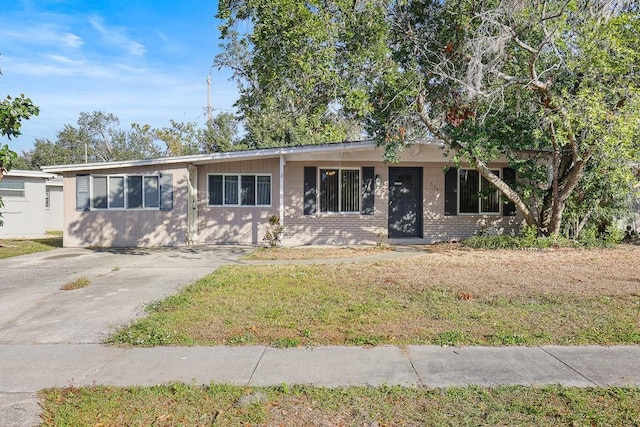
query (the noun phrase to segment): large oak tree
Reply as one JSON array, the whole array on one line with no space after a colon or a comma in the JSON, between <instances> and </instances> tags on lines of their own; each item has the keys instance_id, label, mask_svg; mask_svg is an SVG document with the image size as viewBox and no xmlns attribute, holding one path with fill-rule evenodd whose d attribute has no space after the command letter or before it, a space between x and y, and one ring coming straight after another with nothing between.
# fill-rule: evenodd
<instances>
[{"instance_id":1,"label":"large oak tree","mask_svg":"<svg viewBox=\"0 0 640 427\"><path fill-rule=\"evenodd\" d=\"M640 112L640 48L640 20L636 1L592 0L499 0L487 1L465 0L354 0L312 1L280 0L226 0L219 5L224 52L217 61L232 68L242 91L238 106L247 121L272 114L290 123L305 122L321 125L308 127L331 137L334 117L362 124L367 133L387 146L390 159L397 150L419 137L434 136L439 137L456 161L471 164L515 205L529 225L536 226L544 235L558 235L567 203L588 171L609 170L623 171L638 156ZM505 157L518 172L518 184L508 183L490 171L487 163Z\"/></svg>"}]
</instances>

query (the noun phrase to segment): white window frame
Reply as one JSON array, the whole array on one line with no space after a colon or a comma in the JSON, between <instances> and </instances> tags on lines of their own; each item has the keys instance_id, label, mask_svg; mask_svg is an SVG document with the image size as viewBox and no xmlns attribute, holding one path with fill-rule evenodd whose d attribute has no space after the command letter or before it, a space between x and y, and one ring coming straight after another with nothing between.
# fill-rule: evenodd
<instances>
[{"instance_id":1,"label":"white window frame","mask_svg":"<svg viewBox=\"0 0 640 427\"><path fill-rule=\"evenodd\" d=\"M355 167L323 166L318 168L316 180L317 184L317 190L316 201L317 211L319 215L360 215L362 211L362 167ZM321 197L322 189L321 175L323 170L338 170L338 211L321 211ZM342 171L358 171L358 209L355 211L342 211Z\"/></svg>"},{"instance_id":2,"label":"white window frame","mask_svg":"<svg viewBox=\"0 0 640 427\"><path fill-rule=\"evenodd\" d=\"M494 212L490 211L482 211L482 197L479 195L483 192L482 187L483 177L477 169L471 168L462 168L458 170L457 177L457 194L458 215L466 216L481 215L491 215L500 216L502 213L503 205L500 201L501 192L496 188L496 195L498 199L498 211ZM463 171L474 171L478 173L479 180L478 187L478 212L461 212L461 191L460 172ZM500 170L496 169L491 169L491 171L499 177L501 176Z\"/></svg>"},{"instance_id":3,"label":"white window frame","mask_svg":"<svg viewBox=\"0 0 640 427\"><path fill-rule=\"evenodd\" d=\"M271 207L273 203L273 181L272 174L245 172L247 173L207 173L207 189L206 198L208 207L223 207L244 208ZM255 204L251 205L241 204L242 194L242 176L253 176L254 180ZM222 204L210 204L210 176L222 176ZM227 176L238 177L237 204L226 204L226 194L225 177L229 177ZM269 204L258 204L258 177L269 177Z\"/></svg>"},{"instance_id":4,"label":"white window frame","mask_svg":"<svg viewBox=\"0 0 640 427\"><path fill-rule=\"evenodd\" d=\"M4 180L0 181L0 185L10 183L17 184L21 184L22 188L21 189L11 188L0 188L0 197L7 197L19 199L23 199L26 198L26 181L21 181L9 180L5 178Z\"/></svg>"},{"instance_id":5,"label":"white window frame","mask_svg":"<svg viewBox=\"0 0 640 427\"><path fill-rule=\"evenodd\" d=\"M160 210L160 174L134 174L118 174L106 175L102 174L90 175L89 197L90 203L90 210L95 211L111 211L134 210ZM141 195L142 203L142 207L135 207L133 208L129 206L128 187L128 177L138 176L141 177L142 183ZM106 190L107 208L97 208L93 206L94 192L94 178L106 178L107 184ZM124 206L120 207L111 207L110 194L111 178L122 178L124 182L123 189ZM156 178L157 184L157 194L158 206L154 207L147 207L145 200L145 178L150 178Z\"/></svg>"}]
</instances>

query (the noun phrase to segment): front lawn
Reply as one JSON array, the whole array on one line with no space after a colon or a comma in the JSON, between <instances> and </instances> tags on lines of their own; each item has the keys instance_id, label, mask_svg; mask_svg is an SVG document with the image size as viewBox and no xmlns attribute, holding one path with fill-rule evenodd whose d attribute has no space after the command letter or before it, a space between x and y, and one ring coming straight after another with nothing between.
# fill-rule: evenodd
<instances>
[{"instance_id":1,"label":"front lawn","mask_svg":"<svg viewBox=\"0 0 640 427\"><path fill-rule=\"evenodd\" d=\"M53 249L62 247L62 236L55 237L38 239L0 239L0 259L33 253L51 250Z\"/></svg>"},{"instance_id":2,"label":"front lawn","mask_svg":"<svg viewBox=\"0 0 640 427\"><path fill-rule=\"evenodd\" d=\"M470 387L439 389L388 387L364 387L322 388L303 386L258 387L254 388L212 384L208 387L198 387L181 384L146 387L119 388L104 386L77 388L50 389L40 392L43 410L42 418L44 426L163 426L178 425L201 426L219 425L238 426L253 425L272 426L295 425L315 426L342 425L392 426L419 425L501 425L538 426L575 425L584 426L637 426L640 419L640 388L575 388L558 386L540 387L503 386L492 388Z\"/></svg>"},{"instance_id":3,"label":"front lawn","mask_svg":"<svg viewBox=\"0 0 640 427\"><path fill-rule=\"evenodd\" d=\"M148 317L116 332L108 342L138 345L230 345L257 344L284 347L303 345L377 345L382 344L519 345L640 344L640 246L621 246L615 249L585 250L570 249L540 252L518 251L440 250L400 260L369 263L344 263L335 265L237 266L224 267L178 294L151 306Z\"/></svg>"}]
</instances>

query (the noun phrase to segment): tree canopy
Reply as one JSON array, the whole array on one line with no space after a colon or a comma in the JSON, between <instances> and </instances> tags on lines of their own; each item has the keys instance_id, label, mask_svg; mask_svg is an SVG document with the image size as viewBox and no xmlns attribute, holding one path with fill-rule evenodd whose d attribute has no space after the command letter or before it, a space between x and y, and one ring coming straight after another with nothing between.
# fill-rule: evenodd
<instances>
[{"instance_id":1,"label":"tree canopy","mask_svg":"<svg viewBox=\"0 0 640 427\"><path fill-rule=\"evenodd\" d=\"M640 27L639 6L636 1L592 0L489 0L406 0L387 2L378 0L298 2L294 0L226 0L218 4L224 50L217 63L232 67L242 95L237 104L247 123L275 114L281 122L296 128L300 122L318 138L336 140L344 123L361 127L388 148L388 158L416 139L431 135L441 139L456 163L470 164L516 206L529 225L536 226L543 234L558 235L566 206L578 187L587 192L587 176L605 170L626 181L631 177L629 163L638 161L640 110ZM506 182L488 168L489 162L506 158L518 174L517 184Z\"/></svg>"},{"instance_id":2,"label":"tree canopy","mask_svg":"<svg viewBox=\"0 0 640 427\"><path fill-rule=\"evenodd\" d=\"M100 111L90 113L84 112L80 113L76 125L67 124L58 133L55 141L39 138L35 139L33 149L22 153L15 163L21 168L38 170L40 166L143 159L224 151L237 148L237 125L233 114L222 113L213 117L212 122L206 129L199 128L195 123L170 122L170 126L159 128L133 123L128 130L121 127L119 118L113 114Z\"/></svg>"}]
</instances>

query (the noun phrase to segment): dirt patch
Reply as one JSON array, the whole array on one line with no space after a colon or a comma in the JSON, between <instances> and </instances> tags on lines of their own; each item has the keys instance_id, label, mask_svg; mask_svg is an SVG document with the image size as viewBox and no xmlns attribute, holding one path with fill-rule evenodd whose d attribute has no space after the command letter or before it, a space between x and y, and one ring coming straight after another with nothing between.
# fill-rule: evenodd
<instances>
[{"instance_id":1,"label":"dirt patch","mask_svg":"<svg viewBox=\"0 0 640 427\"><path fill-rule=\"evenodd\" d=\"M394 261L392 269L387 263L381 263L361 269L360 274L373 278L378 282L392 283L414 289L422 286L433 287L445 287L461 293L470 293L476 296L525 296L529 294L579 294L583 296L616 295L640 293L640 247L623 245L613 249L594 249L590 250L564 249L545 251L521 251L517 250L489 251L438 247L430 253L409 259Z\"/></svg>"},{"instance_id":2,"label":"dirt patch","mask_svg":"<svg viewBox=\"0 0 640 427\"><path fill-rule=\"evenodd\" d=\"M373 255L393 250L391 247L385 246L381 247L375 246L365 247L307 247L285 248L260 248L244 257L243 259L248 260L310 260L352 258Z\"/></svg>"}]
</instances>

